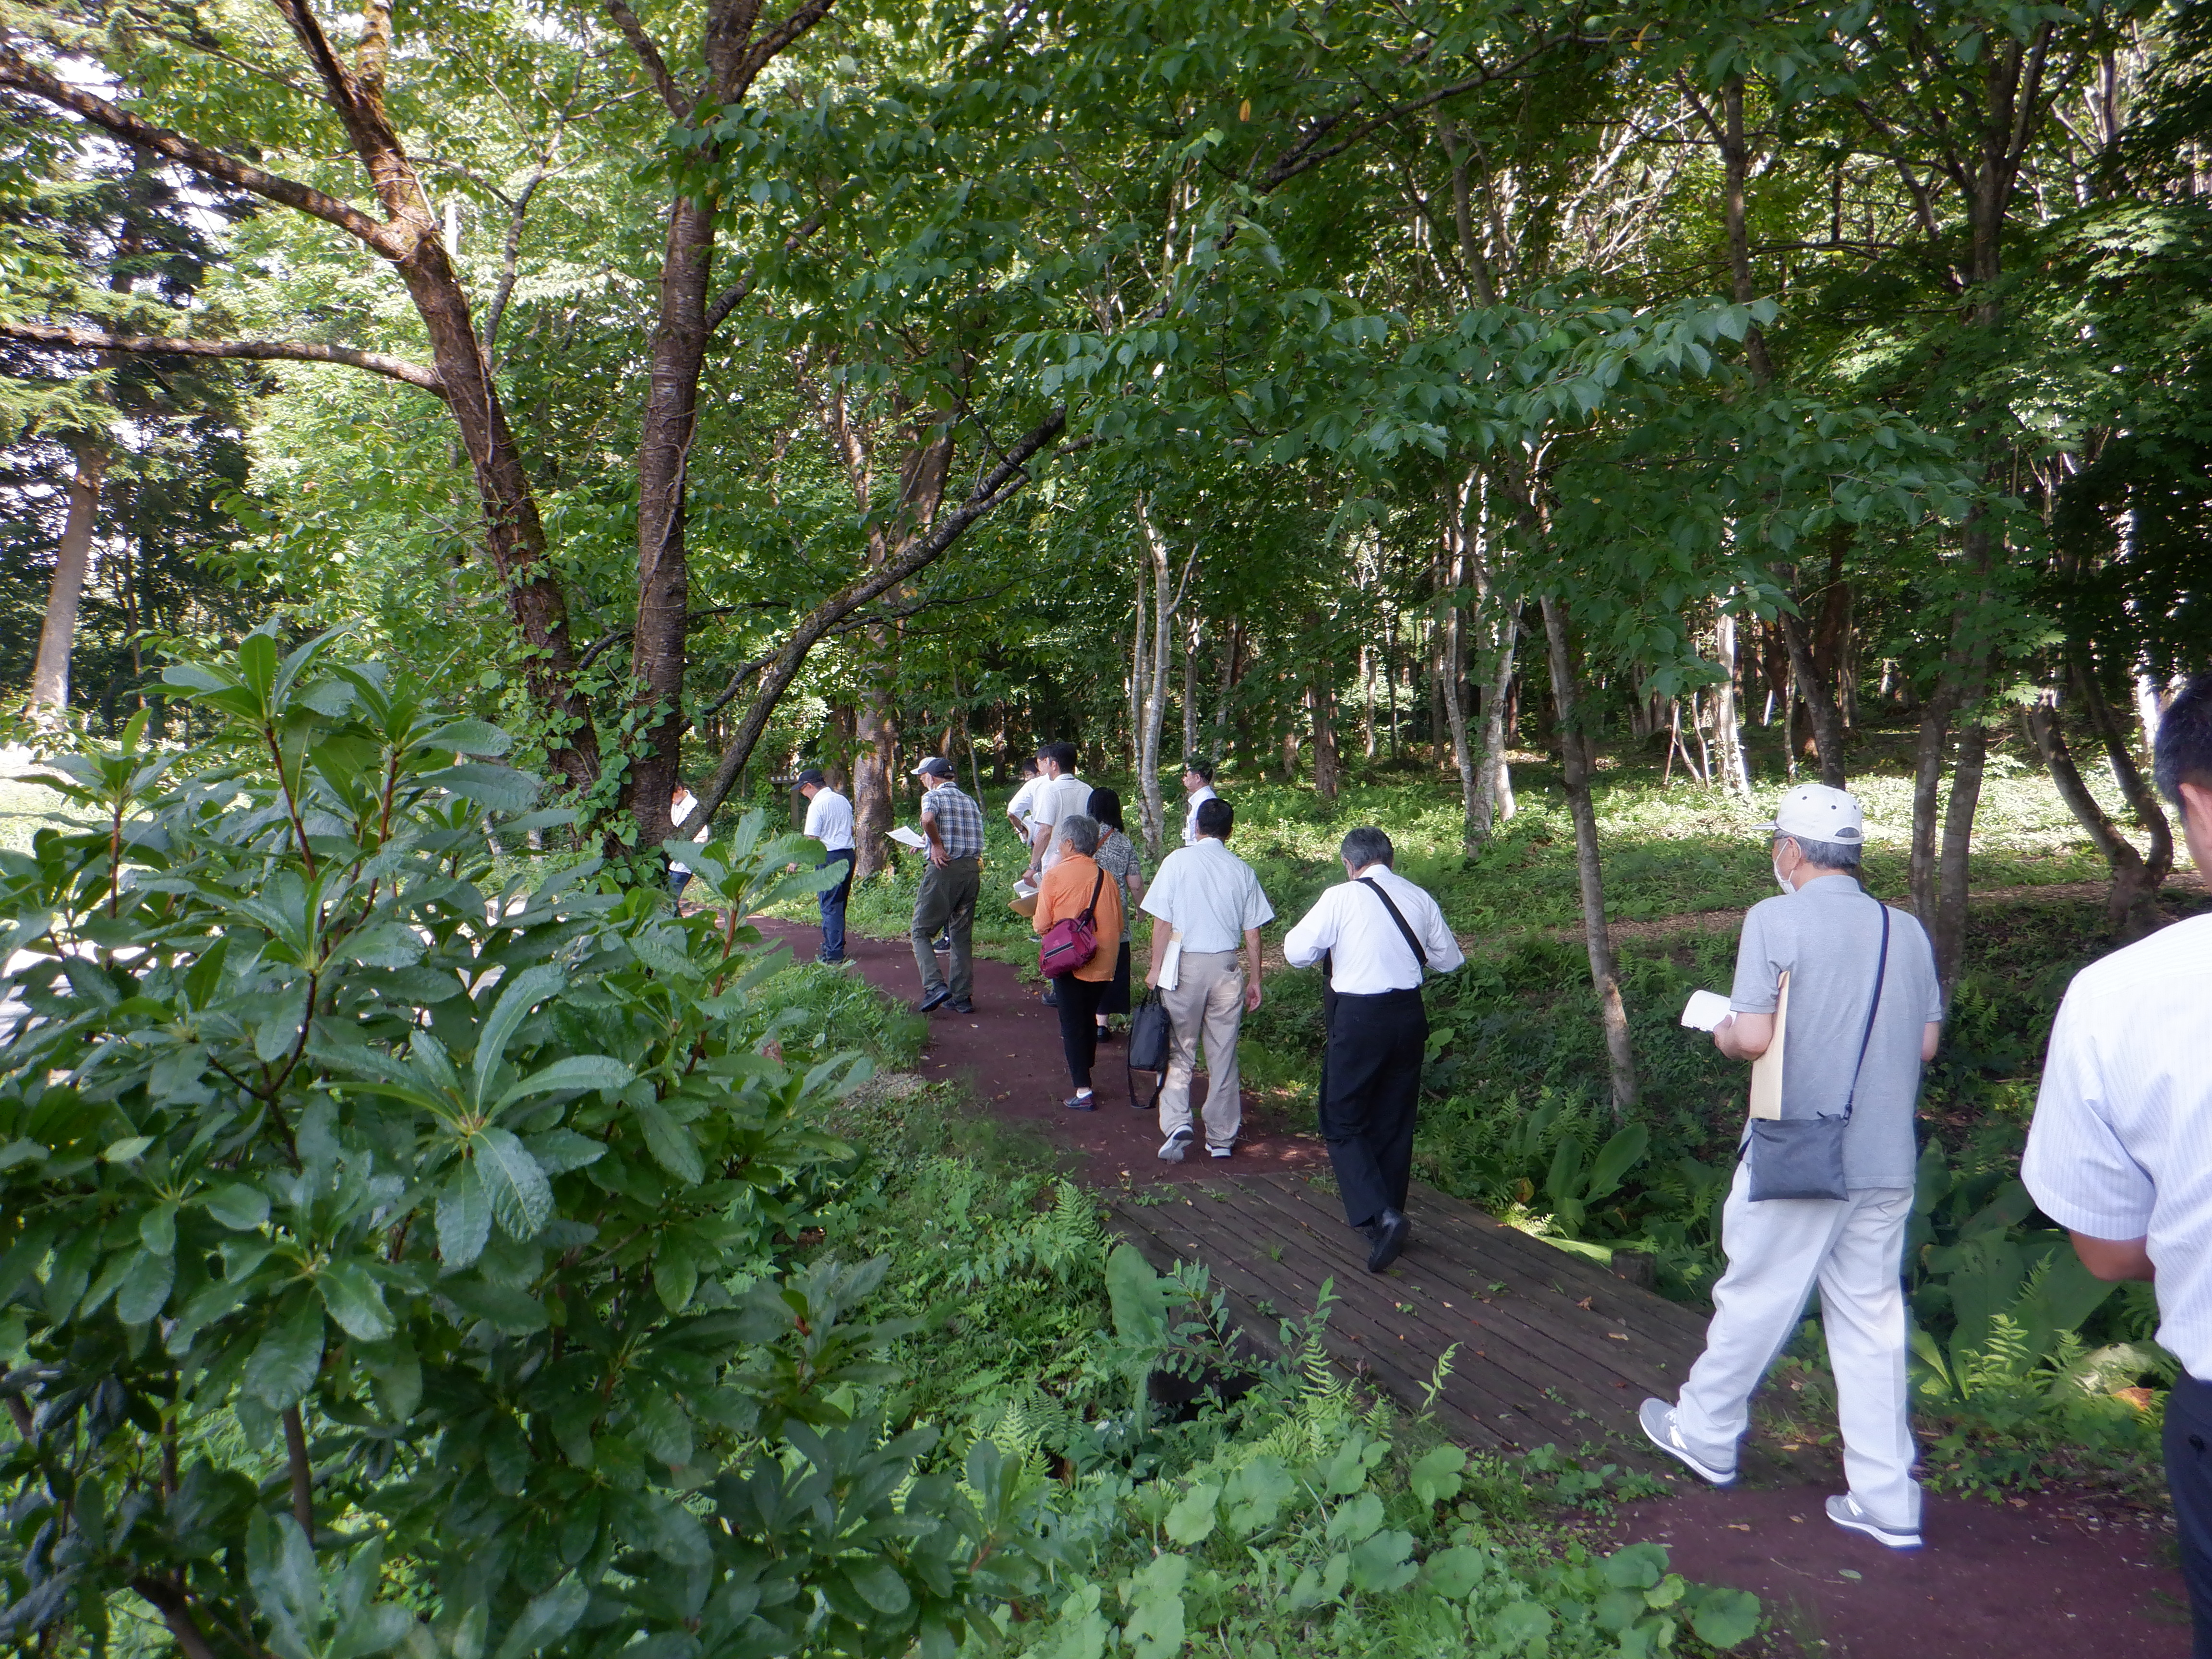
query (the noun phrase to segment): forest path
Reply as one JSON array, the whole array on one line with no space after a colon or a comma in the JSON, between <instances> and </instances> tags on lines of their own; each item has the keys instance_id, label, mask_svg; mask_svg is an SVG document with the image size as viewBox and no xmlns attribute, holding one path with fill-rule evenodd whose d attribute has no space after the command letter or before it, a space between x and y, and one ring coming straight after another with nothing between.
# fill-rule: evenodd
<instances>
[{"instance_id":1,"label":"forest path","mask_svg":"<svg viewBox=\"0 0 2212 1659\"><path fill-rule=\"evenodd\" d=\"M1425 1188L1415 1196L1416 1244L1393 1273L1370 1277L1337 1207L1324 1148L1306 1121L1247 1094L1244 1135L1233 1160L1159 1161L1152 1114L1131 1111L1121 1046L1102 1046L1095 1078L1099 1110L1069 1113L1056 1018L1006 963L976 959L974 1015L935 1012L919 1074L963 1085L975 1106L1003 1127L1055 1154L1073 1177L1102 1192L1121 1230L1160 1267L1179 1255L1202 1258L1254 1335L1272 1338L1279 1317L1308 1314L1324 1277L1338 1294L1328 1329L1335 1358L1415 1411L1441 1351L1459 1344L1438 1413L1462 1443L1479 1448L1545 1443L1639 1462L1632 1416L1645 1387L1657 1393L1696 1350L1703 1320ZM1929 1492L1923 1518L1924 1551L1903 1556L1828 1523L1820 1504L1844 1484L1834 1446L1783 1440L1762 1426L1747 1448L1745 1480L1720 1491L1680 1475L1674 1497L1624 1506L1607 1525L1607 1542L1664 1541L1685 1577L1759 1593L1774 1620L1768 1654L1853 1659L2185 1659L2191 1644L2169 1522L2096 1498L2051 1492L2000 1504ZM913 1004L920 984L908 942L850 937L855 969L886 995ZM819 945L814 928L763 918L763 931L809 957ZM1665 931L1735 925L1732 910L1668 919ZM2102 896L2101 883L2021 890L2018 896ZM1499 1344L1492 1322L1517 1335Z\"/></svg>"}]
</instances>

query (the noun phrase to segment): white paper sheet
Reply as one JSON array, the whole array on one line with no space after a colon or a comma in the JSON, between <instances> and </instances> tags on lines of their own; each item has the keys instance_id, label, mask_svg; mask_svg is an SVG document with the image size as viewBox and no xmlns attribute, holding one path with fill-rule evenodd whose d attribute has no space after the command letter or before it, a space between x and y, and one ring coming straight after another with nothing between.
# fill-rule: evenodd
<instances>
[{"instance_id":1,"label":"white paper sheet","mask_svg":"<svg viewBox=\"0 0 2212 1659\"><path fill-rule=\"evenodd\" d=\"M927 847L927 838L917 830L902 826L891 829L888 833L888 838L912 849L921 850Z\"/></svg>"},{"instance_id":2,"label":"white paper sheet","mask_svg":"<svg viewBox=\"0 0 2212 1659\"><path fill-rule=\"evenodd\" d=\"M1692 992L1680 1018L1680 1023L1684 1027L1709 1031L1715 1030L1731 1012L1728 998L1711 991L1699 989Z\"/></svg>"}]
</instances>

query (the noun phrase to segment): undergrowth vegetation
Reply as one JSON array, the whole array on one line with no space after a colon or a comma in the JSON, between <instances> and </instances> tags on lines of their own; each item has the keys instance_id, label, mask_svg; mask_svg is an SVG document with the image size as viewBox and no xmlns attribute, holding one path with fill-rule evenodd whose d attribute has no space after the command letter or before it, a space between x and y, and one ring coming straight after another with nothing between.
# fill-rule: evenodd
<instances>
[{"instance_id":1,"label":"undergrowth vegetation","mask_svg":"<svg viewBox=\"0 0 2212 1659\"><path fill-rule=\"evenodd\" d=\"M181 1652L198 1659L690 1659L690 1656L1025 1654L1042 1659L1166 1658L1191 1644L1258 1654L1648 1655L1739 1644L1759 1622L1754 1597L1686 1583L1650 1544L1599 1555L1554 1532L1553 1505L1602 1496L1612 1476L1563 1457L1474 1461L1337 1379L1309 1322L1285 1328L1285 1364L1251 1360L1198 1269L1165 1279L1105 1237L1091 1200L1001 1146L965 1143L910 1079L868 1083L870 1060L910 1056L918 1024L841 974L792 963L732 919L815 881L756 815L689 856L708 908L690 915L589 864L493 885L489 829L527 833L533 781L495 762L504 735L426 706L374 664L341 665L252 635L230 662L172 668L168 683L222 722L205 750L151 753L135 720L115 746L57 763L86 829L45 828L0 864L12 944L0 1094L0 1359L16 1436L0 1462L6 1638L48 1656Z\"/></svg>"}]
</instances>

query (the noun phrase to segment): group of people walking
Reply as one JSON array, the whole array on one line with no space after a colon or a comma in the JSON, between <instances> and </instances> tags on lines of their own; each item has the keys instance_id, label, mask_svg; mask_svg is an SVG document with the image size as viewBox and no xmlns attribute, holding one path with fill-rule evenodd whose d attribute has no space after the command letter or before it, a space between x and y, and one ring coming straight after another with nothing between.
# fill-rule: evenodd
<instances>
[{"instance_id":1,"label":"group of people walking","mask_svg":"<svg viewBox=\"0 0 2212 1659\"><path fill-rule=\"evenodd\" d=\"M1861 875L1867 824L1860 802L1845 790L1808 784L1788 792L1765 831L1779 892L1746 914L1726 1015L1711 1030L1721 1054L1753 1066L1752 1108L1719 1226L1724 1259L1705 1348L1675 1398L1644 1401L1640 1422L1652 1444L1710 1483L1733 1481L1753 1395L1799 1325L1815 1289L1836 1384L1847 1490L1826 1501L1831 1521L1896 1550L1920 1547L1922 1500L1910 1414L1903 1262L1917 1163L1915 1121L1923 1067L1937 1052L1945 1005L1929 940L1915 917L1871 897ZM2212 915L2174 924L2077 975L2056 1020L2021 1179L2097 1277L2154 1279L2161 1312L2160 1340L2183 1364L2165 1415L2167 1462L2201 1659L2212 1659ZM1261 930L1275 915L1254 870L1229 848L1237 819L1200 762L1186 769L1184 841L1147 883L1114 793L1082 783L1071 745L1047 744L1007 812L1027 848L1040 937L1074 920L1096 947L1051 978L1075 1111L1097 1109L1091 1074L1106 1018L1129 1008L1133 918L1152 918L1145 981L1170 1016L1173 1035L1158 1109L1161 1158L1178 1162L1200 1141L1213 1158L1233 1157L1243 1123L1236 1051L1243 1015L1262 1006ZM1326 1038L1317 1113L1349 1224L1367 1239L1369 1268L1388 1270L1412 1238L1407 1206L1426 1030L1422 980L1465 959L1433 896L1397 873L1389 836L1362 826L1342 841L1343 883L1329 887L1283 939L1291 965L1322 968ZM930 859L913 921L924 1007L971 1008L968 938L978 893L983 817L939 759L918 767ZM2212 860L2212 673L2173 700L2158 733L2157 774L2200 870ZM1201 1043L1211 1073L1204 1109L1193 1119L1193 1083ZM951 932L951 980L939 976L930 937L942 925Z\"/></svg>"}]
</instances>

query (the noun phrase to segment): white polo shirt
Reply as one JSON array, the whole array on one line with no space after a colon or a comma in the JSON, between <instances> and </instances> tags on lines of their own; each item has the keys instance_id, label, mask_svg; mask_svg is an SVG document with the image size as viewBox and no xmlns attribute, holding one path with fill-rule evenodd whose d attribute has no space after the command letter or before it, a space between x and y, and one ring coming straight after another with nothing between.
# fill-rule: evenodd
<instances>
[{"instance_id":1,"label":"white polo shirt","mask_svg":"<svg viewBox=\"0 0 2212 1659\"><path fill-rule=\"evenodd\" d=\"M1254 871L1218 839L1207 836L1191 847L1172 850L1163 861L1142 902L1142 910L1181 932L1184 951L1194 953L1234 951L1242 946L1244 930L1263 927L1274 915Z\"/></svg>"},{"instance_id":2,"label":"white polo shirt","mask_svg":"<svg viewBox=\"0 0 2212 1659\"><path fill-rule=\"evenodd\" d=\"M1189 796L1182 838L1185 846L1194 846L1199 839L1196 824L1198 809L1204 801L1218 799L1217 793L1210 785L1201 785L1200 788Z\"/></svg>"},{"instance_id":3,"label":"white polo shirt","mask_svg":"<svg viewBox=\"0 0 2212 1659\"><path fill-rule=\"evenodd\" d=\"M1358 878L1329 888L1284 939L1285 958L1293 966L1310 967L1331 954L1331 988L1340 994L1370 995L1419 987L1423 969L1377 893L1360 884L1370 879L1387 891L1421 947L1429 970L1449 973L1466 960L1435 901L1425 890L1378 863L1358 872Z\"/></svg>"},{"instance_id":4,"label":"white polo shirt","mask_svg":"<svg viewBox=\"0 0 2212 1659\"><path fill-rule=\"evenodd\" d=\"M2041 1209L2063 1227L2104 1240L2147 1239L2161 1321L2156 1337L2199 1380L2212 1380L2212 915L2176 923L2081 970L2071 982L2053 1026L2039 1097L2021 1176Z\"/></svg>"},{"instance_id":5,"label":"white polo shirt","mask_svg":"<svg viewBox=\"0 0 2212 1659\"><path fill-rule=\"evenodd\" d=\"M1054 832L1041 861L1041 869L1049 870L1066 854L1057 827L1066 817L1085 812L1092 790L1091 786L1073 775L1063 775L1042 784L1037 792L1031 816L1032 842L1037 832L1049 826Z\"/></svg>"},{"instance_id":6,"label":"white polo shirt","mask_svg":"<svg viewBox=\"0 0 2212 1659\"><path fill-rule=\"evenodd\" d=\"M854 816L851 800L832 787L824 786L818 787L809 803L803 834L822 842L826 854L854 849Z\"/></svg>"},{"instance_id":7,"label":"white polo shirt","mask_svg":"<svg viewBox=\"0 0 2212 1659\"><path fill-rule=\"evenodd\" d=\"M1025 842L1034 840L1034 811L1038 793L1048 781L1039 774L1027 779L1011 799L1006 810L1007 816L1022 826Z\"/></svg>"}]
</instances>

